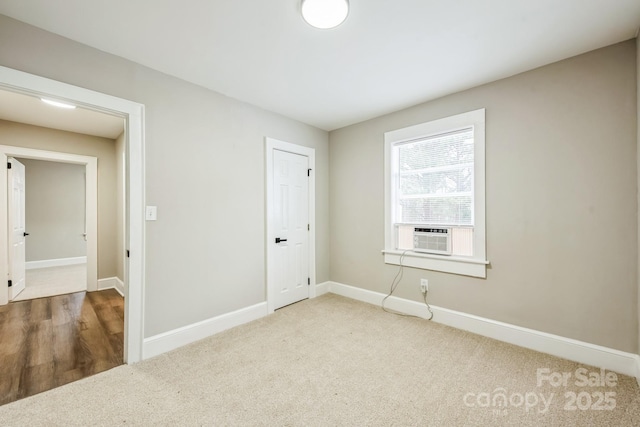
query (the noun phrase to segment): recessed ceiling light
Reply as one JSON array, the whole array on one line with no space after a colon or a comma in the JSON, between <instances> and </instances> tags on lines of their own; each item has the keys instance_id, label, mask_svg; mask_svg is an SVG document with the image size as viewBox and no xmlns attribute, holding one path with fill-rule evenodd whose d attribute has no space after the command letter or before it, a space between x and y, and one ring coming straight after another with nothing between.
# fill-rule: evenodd
<instances>
[{"instance_id":1,"label":"recessed ceiling light","mask_svg":"<svg viewBox=\"0 0 640 427\"><path fill-rule=\"evenodd\" d=\"M64 103L57 101L41 98L42 101L50 105L55 106L61 108L71 109L75 109L77 107L76 106L69 104Z\"/></svg>"},{"instance_id":2,"label":"recessed ceiling light","mask_svg":"<svg viewBox=\"0 0 640 427\"><path fill-rule=\"evenodd\" d=\"M341 24L347 17L349 10L349 4L348 0L302 0L302 15L305 21L314 27L321 29L328 29L333 28Z\"/></svg>"}]
</instances>

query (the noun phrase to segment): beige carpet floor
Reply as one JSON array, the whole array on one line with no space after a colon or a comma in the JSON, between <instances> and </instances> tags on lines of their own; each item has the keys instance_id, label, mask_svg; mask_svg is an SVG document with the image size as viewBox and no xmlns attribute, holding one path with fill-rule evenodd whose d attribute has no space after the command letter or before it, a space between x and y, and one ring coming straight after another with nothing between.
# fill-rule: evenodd
<instances>
[{"instance_id":1,"label":"beige carpet floor","mask_svg":"<svg viewBox=\"0 0 640 427\"><path fill-rule=\"evenodd\" d=\"M92 377L0 407L0 424L4 426L134 425L147 426L241 426L252 425L285 426L391 426L540 426L640 426L640 393L634 378L618 375L614 386L611 373L608 385L581 385L583 369L587 377L599 374L600 370L503 343L419 319L398 317L373 306L333 295L326 295L287 307L270 316L132 366L122 366ZM567 385L552 386L546 379L538 386L537 369L546 369L545 378L557 379L568 373Z\"/></svg>"}]
</instances>

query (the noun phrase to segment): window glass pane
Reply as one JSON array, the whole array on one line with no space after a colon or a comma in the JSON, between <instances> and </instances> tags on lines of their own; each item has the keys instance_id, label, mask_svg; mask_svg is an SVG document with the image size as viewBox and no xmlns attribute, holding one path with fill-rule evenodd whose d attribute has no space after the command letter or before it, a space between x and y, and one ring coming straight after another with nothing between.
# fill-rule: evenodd
<instances>
[{"instance_id":1,"label":"window glass pane","mask_svg":"<svg viewBox=\"0 0 640 427\"><path fill-rule=\"evenodd\" d=\"M419 141L400 145L399 159L400 161L400 171L412 171L417 169L421 169L455 165L473 163L474 158L473 129L471 128L459 131L427 138Z\"/></svg>"},{"instance_id":2,"label":"window glass pane","mask_svg":"<svg viewBox=\"0 0 640 427\"><path fill-rule=\"evenodd\" d=\"M398 159L396 203L396 216L397 222L419 224L458 225L473 226L474 152L473 127L434 136L408 143L397 144Z\"/></svg>"},{"instance_id":3,"label":"window glass pane","mask_svg":"<svg viewBox=\"0 0 640 427\"><path fill-rule=\"evenodd\" d=\"M400 199L398 213L399 222L404 223L419 224L460 225L473 225L473 202L471 196L456 196L452 197L440 197L418 198Z\"/></svg>"},{"instance_id":4,"label":"window glass pane","mask_svg":"<svg viewBox=\"0 0 640 427\"><path fill-rule=\"evenodd\" d=\"M456 169L430 172L429 171L405 173L400 175L400 193L404 195L429 194L436 194L457 193L466 192L471 193L473 190L473 165Z\"/></svg>"}]
</instances>

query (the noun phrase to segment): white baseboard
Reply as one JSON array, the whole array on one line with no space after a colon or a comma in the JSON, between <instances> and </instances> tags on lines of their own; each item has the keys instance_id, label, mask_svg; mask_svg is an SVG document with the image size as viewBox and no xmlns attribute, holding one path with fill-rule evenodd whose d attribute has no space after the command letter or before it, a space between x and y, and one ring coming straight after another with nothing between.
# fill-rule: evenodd
<instances>
[{"instance_id":1,"label":"white baseboard","mask_svg":"<svg viewBox=\"0 0 640 427\"><path fill-rule=\"evenodd\" d=\"M80 264L87 264L87 256L82 256L80 257L65 258L44 260L32 261L26 262L26 270L36 269L43 268L52 267L73 265Z\"/></svg>"},{"instance_id":2,"label":"white baseboard","mask_svg":"<svg viewBox=\"0 0 640 427\"><path fill-rule=\"evenodd\" d=\"M570 360L588 365L606 369L637 378L640 385L640 359L638 355L551 334L456 311L431 305L434 314L433 321L480 335ZM335 282L326 282L322 284L329 292L375 305L380 306L385 294L371 291ZM425 304L396 297L389 297L385 306L391 309L407 314L428 318L429 314Z\"/></svg>"},{"instance_id":3,"label":"white baseboard","mask_svg":"<svg viewBox=\"0 0 640 427\"><path fill-rule=\"evenodd\" d=\"M317 284L316 287L316 297L320 296L329 292L330 284L330 282L322 282L324 283Z\"/></svg>"},{"instance_id":4,"label":"white baseboard","mask_svg":"<svg viewBox=\"0 0 640 427\"><path fill-rule=\"evenodd\" d=\"M109 278L98 279L98 290L114 289L124 297L124 284L119 278L115 277Z\"/></svg>"},{"instance_id":5,"label":"white baseboard","mask_svg":"<svg viewBox=\"0 0 640 427\"><path fill-rule=\"evenodd\" d=\"M117 276L116 279L116 283L115 290L119 292L121 296L125 297L125 291L124 284Z\"/></svg>"},{"instance_id":6,"label":"white baseboard","mask_svg":"<svg viewBox=\"0 0 640 427\"><path fill-rule=\"evenodd\" d=\"M179 328L144 339L143 344L142 360L147 359L216 334L226 330L249 322L267 316L268 312L267 303L263 302L252 306Z\"/></svg>"}]
</instances>

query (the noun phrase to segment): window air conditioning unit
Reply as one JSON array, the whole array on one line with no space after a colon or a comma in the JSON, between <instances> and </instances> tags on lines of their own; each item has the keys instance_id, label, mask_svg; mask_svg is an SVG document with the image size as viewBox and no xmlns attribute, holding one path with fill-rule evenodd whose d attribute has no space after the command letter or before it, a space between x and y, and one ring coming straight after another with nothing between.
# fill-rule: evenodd
<instances>
[{"instance_id":1,"label":"window air conditioning unit","mask_svg":"<svg viewBox=\"0 0 640 427\"><path fill-rule=\"evenodd\" d=\"M429 227L423 228L416 227L414 230L414 251L417 252L445 255L451 255L452 251L451 236L451 228L447 227Z\"/></svg>"}]
</instances>

